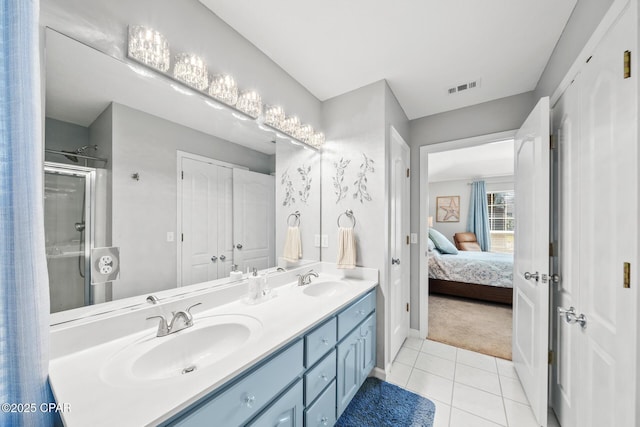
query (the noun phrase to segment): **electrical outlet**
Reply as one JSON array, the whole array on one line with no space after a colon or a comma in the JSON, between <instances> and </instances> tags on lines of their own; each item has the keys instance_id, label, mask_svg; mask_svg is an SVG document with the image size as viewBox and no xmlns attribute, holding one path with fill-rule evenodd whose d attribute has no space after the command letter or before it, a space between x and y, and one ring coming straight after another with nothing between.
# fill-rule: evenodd
<instances>
[{"instance_id":1,"label":"electrical outlet","mask_svg":"<svg viewBox=\"0 0 640 427\"><path fill-rule=\"evenodd\" d=\"M315 234L314 237L314 247L318 248L321 247L321 236L319 234Z\"/></svg>"},{"instance_id":2,"label":"electrical outlet","mask_svg":"<svg viewBox=\"0 0 640 427\"><path fill-rule=\"evenodd\" d=\"M418 242L418 237L417 233L411 233L411 237L410 239L412 244L417 244Z\"/></svg>"},{"instance_id":3,"label":"electrical outlet","mask_svg":"<svg viewBox=\"0 0 640 427\"><path fill-rule=\"evenodd\" d=\"M329 247L329 242L328 235L324 234L323 236L322 234L322 244L321 246L325 248Z\"/></svg>"}]
</instances>

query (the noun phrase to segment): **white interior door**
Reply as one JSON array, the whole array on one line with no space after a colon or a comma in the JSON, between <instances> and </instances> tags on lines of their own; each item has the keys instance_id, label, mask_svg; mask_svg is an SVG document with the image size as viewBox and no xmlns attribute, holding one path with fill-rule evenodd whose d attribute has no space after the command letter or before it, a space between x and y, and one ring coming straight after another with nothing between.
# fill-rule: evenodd
<instances>
[{"instance_id":1,"label":"white interior door","mask_svg":"<svg viewBox=\"0 0 640 427\"><path fill-rule=\"evenodd\" d=\"M217 216L218 220L217 235L217 270L218 278L229 277L231 267L234 263L233 220L233 177L232 168L228 167L217 166Z\"/></svg>"},{"instance_id":2,"label":"white interior door","mask_svg":"<svg viewBox=\"0 0 640 427\"><path fill-rule=\"evenodd\" d=\"M552 347L555 357L551 371L551 405L561 425L565 427L577 426L578 397L582 375L579 368L580 350L580 329L565 321L567 316L558 312L557 307L579 307L580 293L580 244L581 228L580 219L581 213L580 198L581 188L580 165L581 131L580 96L581 76L577 76L553 108L554 133L557 141L557 193L556 200L558 228L556 238L558 242L558 262L554 270L559 275L559 282L552 285Z\"/></svg>"},{"instance_id":3,"label":"white interior door","mask_svg":"<svg viewBox=\"0 0 640 427\"><path fill-rule=\"evenodd\" d=\"M584 338L584 344L580 356L583 378L577 426L637 426L636 413L637 295L638 245L638 146L637 71L629 78L623 78L623 51L632 50L632 61L637 42L637 2L630 2L629 8L603 39L582 71L581 112L581 149L580 270L580 301L576 308L577 313L585 315L587 321L585 329L573 325ZM630 263L632 278L629 289L624 286L624 263Z\"/></svg>"},{"instance_id":4,"label":"white interior door","mask_svg":"<svg viewBox=\"0 0 640 427\"><path fill-rule=\"evenodd\" d=\"M409 313L409 273L410 269L409 242L410 231L409 226L410 203L409 192L409 147L397 132L391 127L391 153L390 234L391 253L390 280L390 354L389 361L394 359L408 335L410 318Z\"/></svg>"},{"instance_id":5,"label":"white interior door","mask_svg":"<svg viewBox=\"0 0 640 427\"><path fill-rule=\"evenodd\" d=\"M513 359L518 375L539 425L547 427L547 387L549 289L548 279L549 265L548 249L549 241L549 99L545 97L540 99L538 103L516 135L515 142L515 205L517 221L515 230L513 331Z\"/></svg>"},{"instance_id":6,"label":"white interior door","mask_svg":"<svg viewBox=\"0 0 640 427\"><path fill-rule=\"evenodd\" d=\"M182 158L182 199L181 203L182 215L181 233L182 243L181 278L180 285L184 286L216 279L218 275L217 259L218 255L218 211L217 207L218 189L218 176L217 167L208 163L187 158Z\"/></svg>"},{"instance_id":7,"label":"white interior door","mask_svg":"<svg viewBox=\"0 0 640 427\"><path fill-rule=\"evenodd\" d=\"M258 173L239 169L233 169L233 209L234 213L233 230L235 248L234 253L234 261L241 271L246 271L247 267L251 268L264 269L275 265L275 229L274 225L275 209L275 181L273 176Z\"/></svg>"}]
</instances>

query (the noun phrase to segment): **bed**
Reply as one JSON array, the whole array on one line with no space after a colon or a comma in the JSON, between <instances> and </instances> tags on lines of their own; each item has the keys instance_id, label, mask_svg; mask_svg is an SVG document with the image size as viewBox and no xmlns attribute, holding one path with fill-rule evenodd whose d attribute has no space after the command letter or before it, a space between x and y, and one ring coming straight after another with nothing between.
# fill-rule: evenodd
<instances>
[{"instance_id":1,"label":"bed","mask_svg":"<svg viewBox=\"0 0 640 427\"><path fill-rule=\"evenodd\" d=\"M429 292L463 297L507 304L512 304L513 294L513 256L509 254L469 251L460 251L454 255L441 253L436 249L428 252L429 280Z\"/></svg>"}]
</instances>

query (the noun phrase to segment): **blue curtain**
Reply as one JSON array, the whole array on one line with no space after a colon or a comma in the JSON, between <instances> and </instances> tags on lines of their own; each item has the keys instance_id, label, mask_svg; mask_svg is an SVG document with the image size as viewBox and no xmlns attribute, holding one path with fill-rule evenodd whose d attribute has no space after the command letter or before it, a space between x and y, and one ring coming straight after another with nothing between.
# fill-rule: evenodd
<instances>
[{"instance_id":1,"label":"blue curtain","mask_svg":"<svg viewBox=\"0 0 640 427\"><path fill-rule=\"evenodd\" d=\"M48 384L49 308L48 281L45 253L42 188L42 143L38 28L39 0L0 0L0 203L0 404L22 403L35 404L35 413L6 412L5 405L0 412L0 426L49 426L55 423L54 414L42 410L41 405L53 401Z\"/></svg>"},{"instance_id":2,"label":"blue curtain","mask_svg":"<svg viewBox=\"0 0 640 427\"><path fill-rule=\"evenodd\" d=\"M475 233L478 243L483 251L490 251L490 233L488 213L488 206L486 190L486 186L484 181L474 181L472 184L471 191L467 231Z\"/></svg>"}]
</instances>

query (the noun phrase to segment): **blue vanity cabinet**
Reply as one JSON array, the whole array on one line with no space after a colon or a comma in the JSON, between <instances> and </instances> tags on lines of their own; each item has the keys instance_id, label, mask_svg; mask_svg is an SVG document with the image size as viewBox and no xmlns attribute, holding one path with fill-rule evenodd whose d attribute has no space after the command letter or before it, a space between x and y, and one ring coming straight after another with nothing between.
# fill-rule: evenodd
<instances>
[{"instance_id":1,"label":"blue vanity cabinet","mask_svg":"<svg viewBox=\"0 0 640 427\"><path fill-rule=\"evenodd\" d=\"M280 397L252 422L247 425L249 427L303 427L303 412L304 408L303 401L303 391L302 380L298 380L285 394Z\"/></svg>"}]
</instances>

